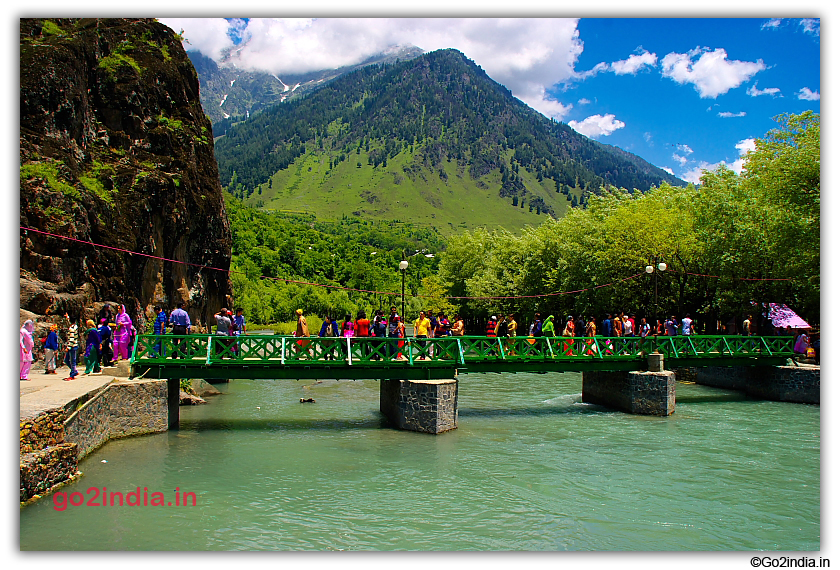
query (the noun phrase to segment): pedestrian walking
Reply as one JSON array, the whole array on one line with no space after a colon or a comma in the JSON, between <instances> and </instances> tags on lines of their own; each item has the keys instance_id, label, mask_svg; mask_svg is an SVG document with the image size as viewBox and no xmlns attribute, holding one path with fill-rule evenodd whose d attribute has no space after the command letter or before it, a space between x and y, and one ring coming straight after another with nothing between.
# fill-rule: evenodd
<instances>
[{"instance_id":1,"label":"pedestrian walking","mask_svg":"<svg viewBox=\"0 0 840 570\"><path fill-rule=\"evenodd\" d=\"M116 327L114 334L114 349L116 360L124 359L128 359L130 350L129 345L133 328L133 323L130 317L127 313L124 305L120 305L119 311L115 321Z\"/></svg>"},{"instance_id":2,"label":"pedestrian walking","mask_svg":"<svg viewBox=\"0 0 840 570\"><path fill-rule=\"evenodd\" d=\"M101 343L101 338L93 320L89 318L86 322L87 329L86 334L86 344L84 356L85 358L85 370L84 375L96 375L101 374L101 370L99 362L99 350Z\"/></svg>"},{"instance_id":3,"label":"pedestrian walking","mask_svg":"<svg viewBox=\"0 0 840 570\"><path fill-rule=\"evenodd\" d=\"M693 322L689 314L686 314L685 318L682 320L681 327L682 336L683 335L687 336L692 334L696 334L695 331Z\"/></svg>"},{"instance_id":4,"label":"pedestrian walking","mask_svg":"<svg viewBox=\"0 0 840 570\"><path fill-rule=\"evenodd\" d=\"M414 325L414 336L417 338L428 338L431 327L431 323L424 311L420 311L418 319L415 320ZM426 359L426 341L422 341L418 340L417 343L420 359Z\"/></svg>"},{"instance_id":5,"label":"pedestrian walking","mask_svg":"<svg viewBox=\"0 0 840 570\"><path fill-rule=\"evenodd\" d=\"M172 311L169 318L169 322L172 328L172 334L176 336L173 340L173 358L186 358L189 347L182 336L190 334L192 325L189 315L183 308L183 302L176 302L176 309Z\"/></svg>"},{"instance_id":6,"label":"pedestrian walking","mask_svg":"<svg viewBox=\"0 0 840 570\"><path fill-rule=\"evenodd\" d=\"M65 355L64 362L70 368L69 376L63 379L69 382L78 376L77 366L78 346L78 325L74 322L70 322L67 332L67 339L65 345ZM65 313L65 317L69 322L69 317L67 313Z\"/></svg>"},{"instance_id":7,"label":"pedestrian walking","mask_svg":"<svg viewBox=\"0 0 840 570\"><path fill-rule=\"evenodd\" d=\"M103 319L99 328L99 332L101 344L100 343L99 361L101 366L113 366L112 330L107 320Z\"/></svg>"},{"instance_id":8,"label":"pedestrian walking","mask_svg":"<svg viewBox=\"0 0 840 570\"><path fill-rule=\"evenodd\" d=\"M51 324L50 329L45 339L44 345L45 353L45 374L57 374L56 369L56 355L59 348L57 330L57 324Z\"/></svg>"},{"instance_id":9,"label":"pedestrian walking","mask_svg":"<svg viewBox=\"0 0 840 570\"><path fill-rule=\"evenodd\" d=\"M20 329L20 381L29 381L28 375L34 360L33 352L34 346L34 340L33 336L34 330L34 322L31 320L27 320Z\"/></svg>"}]
</instances>

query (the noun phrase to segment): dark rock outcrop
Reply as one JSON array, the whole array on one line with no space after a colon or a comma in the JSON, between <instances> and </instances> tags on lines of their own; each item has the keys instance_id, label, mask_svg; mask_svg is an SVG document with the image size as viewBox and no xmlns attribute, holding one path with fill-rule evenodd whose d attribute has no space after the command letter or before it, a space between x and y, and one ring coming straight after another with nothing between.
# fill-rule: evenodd
<instances>
[{"instance_id":1,"label":"dark rock outcrop","mask_svg":"<svg viewBox=\"0 0 840 570\"><path fill-rule=\"evenodd\" d=\"M182 300L194 321L205 322L219 307L230 304L231 286L229 276L231 237L214 156L211 126L200 106L198 78L177 36L171 29L150 19L20 19L20 226L39 231L20 230L21 314L84 316L84 308L107 299L124 304L140 332L155 303L170 307Z\"/></svg>"}]
</instances>

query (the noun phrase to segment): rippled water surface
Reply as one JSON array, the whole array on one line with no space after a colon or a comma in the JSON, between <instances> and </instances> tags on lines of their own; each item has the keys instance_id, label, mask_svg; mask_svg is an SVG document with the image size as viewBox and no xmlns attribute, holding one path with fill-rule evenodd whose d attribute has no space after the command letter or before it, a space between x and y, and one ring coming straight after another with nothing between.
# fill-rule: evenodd
<instances>
[{"instance_id":1,"label":"rippled water surface","mask_svg":"<svg viewBox=\"0 0 840 570\"><path fill-rule=\"evenodd\" d=\"M100 504L95 492L145 491L150 503L155 491L174 504L177 490L196 494L196 506L74 506L58 512L53 496L20 510L21 550L755 550L818 550L820 546L820 501L819 406L749 400L737 393L689 384L677 384L677 412L667 419L635 416L581 403L580 374L472 374L459 377L459 429L439 436L392 430L379 415L379 384L375 381L230 381L208 405L181 409L180 430L110 442L81 462L82 477L61 490ZM300 404L300 397L314 397L315 404Z\"/></svg>"}]
</instances>

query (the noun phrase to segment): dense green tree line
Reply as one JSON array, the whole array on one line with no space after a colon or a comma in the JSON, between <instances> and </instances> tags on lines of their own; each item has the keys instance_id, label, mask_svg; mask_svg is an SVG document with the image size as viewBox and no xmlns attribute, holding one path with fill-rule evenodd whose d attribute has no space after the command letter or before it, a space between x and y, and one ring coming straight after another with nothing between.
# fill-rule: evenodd
<instances>
[{"instance_id":1,"label":"dense green tree line","mask_svg":"<svg viewBox=\"0 0 840 570\"><path fill-rule=\"evenodd\" d=\"M474 299L457 301L460 311L482 316L504 310L530 316L533 312L602 316L604 312L622 310L648 316L690 313L707 326L757 311L751 303L784 302L808 319L820 322L820 115L808 113L778 117L779 127L756 142L756 150L747 155L744 171L739 175L724 167L703 175L700 186L677 187L665 183L645 194L613 189L591 197L585 209L574 209L560 220L550 220L517 236L504 231L475 230L452 238L440 263L439 278L454 296L488 297L492 296L535 297L503 300ZM657 277L642 272L657 259L668 264L668 270ZM655 302L654 279L658 279L658 312ZM536 297L554 291L568 294Z\"/></svg>"},{"instance_id":2,"label":"dense green tree line","mask_svg":"<svg viewBox=\"0 0 840 570\"><path fill-rule=\"evenodd\" d=\"M400 296L348 291L344 288L401 294L402 278L398 266L402 258L410 261L405 277L407 297L433 290L443 292L443 288L434 281L442 242L437 233L428 228L419 228L396 222L372 222L347 217L335 223L320 222L309 216L265 212L245 206L236 198L226 195L226 205L233 239L231 269L235 305L243 308L250 322L263 324L292 321L296 309L301 308L309 315L355 316L360 309L370 313L377 308L387 309L391 304L399 305Z\"/></svg>"}]
</instances>

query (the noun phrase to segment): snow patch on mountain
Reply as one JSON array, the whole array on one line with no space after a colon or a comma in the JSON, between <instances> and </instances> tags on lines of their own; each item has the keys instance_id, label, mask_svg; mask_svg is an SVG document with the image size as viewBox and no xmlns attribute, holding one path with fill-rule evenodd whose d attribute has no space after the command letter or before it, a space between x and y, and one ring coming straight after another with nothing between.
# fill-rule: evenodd
<instances>
[{"instance_id":1,"label":"snow patch on mountain","mask_svg":"<svg viewBox=\"0 0 840 570\"><path fill-rule=\"evenodd\" d=\"M274 77L284 88L283 92L285 93L286 92L291 88L283 82L280 78L273 74L272 73L272 77Z\"/></svg>"}]
</instances>

